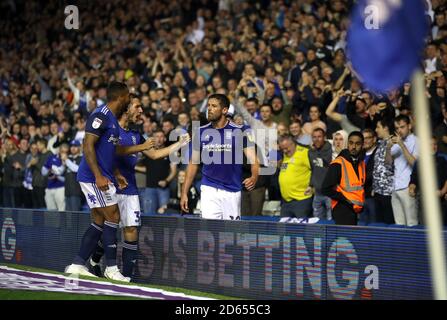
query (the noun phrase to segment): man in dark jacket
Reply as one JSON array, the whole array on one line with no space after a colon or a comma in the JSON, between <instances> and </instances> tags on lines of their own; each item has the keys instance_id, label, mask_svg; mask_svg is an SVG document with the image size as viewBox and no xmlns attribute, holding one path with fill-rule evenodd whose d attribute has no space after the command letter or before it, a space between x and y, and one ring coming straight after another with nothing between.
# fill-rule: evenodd
<instances>
[{"instance_id":1,"label":"man in dark jacket","mask_svg":"<svg viewBox=\"0 0 447 320\"><path fill-rule=\"evenodd\" d=\"M332 148L330 143L325 138L326 135L324 130L320 128L315 128L312 134L312 146L308 154L312 172L310 183L310 186L313 190L314 195L313 202L313 216L322 219L332 220L331 209L331 200L329 197L322 195L322 185L332 159Z\"/></svg>"},{"instance_id":2,"label":"man in dark jacket","mask_svg":"<svg viewBox=\"0 0 447 320\"><path fill-rule=\"evenodd\" d=\"M332 199L332 216L336 224L341 225L357 225L357 215L361 212L364 202L364 184L366 176L366 170L363 158L362 148L364 141L362 133L358 131L352 131L348 138L348 149L342 150L337 158L330 165L326 176L322 186L322 193Z\"/></svg>"},{"instance_id":3,"label":"man in dark jacket","mask_svg":"<svg viewBox=\"0 0 447 320\"><path fill-rule=\"evenodd\" d=\"M365 207L359 219L367 223L374 222L376 221L375 212L375 206L374 199L372 193L373 174L374 168L374 160L375 154L377 147L377 136L375 131L369 128L365 128L362 132L364 139L364 143L363 148L365 155L364 159L366 166L365 196Z\"/></svg>"},{"instance_id":4,"label":"man in dark jacket","mask_svg":"<svg viewBox=\"0 0 447 320\"><path fill-rule=\"evenodd\" d=\"M77 174L78 170L82 157L80 150L81 143L77 140L73 140L70 145L70 152L67 157L66 154L61 155L61 159L66 168L65 173L65 193L66 211L81 211L81 203L82 195L80 186L76 179Z\"/></svg>"},{"instance_id":5,"label":"man in dark jacket","mask_svg":"<svg viewBox=\"0 0 447 320\"><path fill-rule=\"evenodd\" d=\"M435 159L436 168L437 176L436 174L437 182L437 193L440 200L442 220L444 225L447 225L447 201L446 197L447 193L447 160L443 156L439 155L438 150L438 140L434 135L432 138L432 145L433 155ZM416 163L414 164L409 186L409 193L411 197L416 197L418 188L420 184L418 170L419 172L418 164ZM422 224L423 219L422 212L419 212L419 220Z\"/></svg>"},{"instance_id":6,"label":"man in dark jacket","mask_svg":"<svg viewBox=\"0 0 447 320\"><path fill-rule=\"evenodd\" d=\"M12 176L12 185L14 189L14 200L16 208L31 208L31 203L30 199L27 199L25 189L23 185L24 178L25 176L26 162L29 146L27 139L21 139L19 145L19 149L10 159L13 167Z\"/></svg>"},{"instance_id":7,"label":"man in dark jacket","mask_svg":"<svg viewBox=\"0 0 447 320\"><path fill-rule=\"evenodd\" d=\"M32 168L32 176L33 174L32 183L33 189L32 194L33 194L32 198L33 208L46 208L45 199L45 189L47 186L47 177L41 174L41 170L48 158L52 153L47 150L47 141L42 138L37 140L37 146L39 153L38 157L33 158L30 162L30 168Z\"/></svg>"}]
</instances>

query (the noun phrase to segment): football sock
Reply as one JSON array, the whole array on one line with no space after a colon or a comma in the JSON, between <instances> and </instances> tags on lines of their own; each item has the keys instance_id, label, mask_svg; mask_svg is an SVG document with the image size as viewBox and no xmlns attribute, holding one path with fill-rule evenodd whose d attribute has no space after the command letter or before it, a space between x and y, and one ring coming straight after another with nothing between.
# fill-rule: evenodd
<instances>
[{"instance_id":1,"label":"football sock","mask_svg":"<svg viewBox=\"0 0 447 320\"><path fill-rule=\"evenodd\" d=\"M117 254L117 232L118 224L109 221L105 221L104 225L103 238L103 245L105 254L106 262L107 267L116 266L117 264L116 258Z\"/></svg>"},{"instance_id":2,"label":"football sock","mask_svg":"<svg viewBox=\"0 0 447 320\"><path fill-rule=\"evenodd\" d=\"M137 241L124 241L123 246L122 253L123 271L123 275L127 277L132 277L137 255Z\"/></svg>"},{"instance_id":3,"label":"football sock","mask_svg":"<svg viewBox=\"0 0 447 320\"><path fill-rule=\"evenodd\" d=\"M78 254L75 258L73 262L75 264L81 265L85 265L86 262L96 248L97 244L100 239L103 232L103 227L93 222L86 231L83 236L80 249Z\"/></svg>"}]
</instances>

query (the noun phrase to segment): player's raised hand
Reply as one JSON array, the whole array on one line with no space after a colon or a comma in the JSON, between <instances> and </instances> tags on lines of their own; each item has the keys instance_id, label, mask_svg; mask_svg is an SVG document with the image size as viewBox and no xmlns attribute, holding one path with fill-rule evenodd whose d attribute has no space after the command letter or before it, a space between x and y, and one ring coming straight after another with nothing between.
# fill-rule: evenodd
<instances>
[{"instance_id":1,"label":"player's raised hand","mask_svg":"<svg viewBox=\"0 0 447 320\"><path fill-rule=\"evenodd\" d=\"M147 150L153 148L155 145L155 138L149 138L144 142L145 150Z\"/></svg>"},{"instance_id":2,"label":"player's raised hand","mask_svg":"<svg viewBox=\"0 0 447 320\"><path fill-rule=\"evenodd\" d=\"M109 188L109 184L111 184L111 181L107 178L101 175L97 177L96 176L95 182L98 188L102 191L107 191Z\"/></svg>"},{"instance_id":3,"label":"player's raised hand","mask_svg":"<svg viewBox=\"0 0 447 320\"><path fill-rule=\"evenodd\" d=\"M256 184L257 179L253 177L249 177L251 178L246 178L243 182L243 184L248 191L249 191L253 190Z\"/></svg>"},{"instance_id":4,"label":"player's raised hand","mask_svg":"<svg viewBox=\"0 0 447 320\"><path fill-rule=\"evenodd\" d=\"M182 193L180 203L180 207L183 212L189 212L188 203L188 197L187 195Z\"/></svg>"}]
</instances>

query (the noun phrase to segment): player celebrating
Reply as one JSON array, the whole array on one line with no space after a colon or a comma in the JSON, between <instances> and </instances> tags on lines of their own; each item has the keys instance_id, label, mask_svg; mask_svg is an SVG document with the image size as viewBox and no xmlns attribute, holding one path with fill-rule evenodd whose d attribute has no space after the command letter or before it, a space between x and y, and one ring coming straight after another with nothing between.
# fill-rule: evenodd
<instances>
[{"instance_id":1,"label":"player celebrating","mask_svg":"<svg viewBox=\"0 0 447 320\"><path fill-rule=\"evenodd\" d=\"M198 134L193 137L193 144L192 157L187 168L185 182L183 186L180 203L183 211L189 212L187 195L197 171L199 162L203 163L202 171L201 204L202 217L208 219L214 219L235 220L240 219L241 197L242 183L249 191L254 188L259 174L259 164L252 141L247 134L246 127L237 125L225 118L230 106L229 99L223 94L213 94L208 99L207 107L209 124L200 127ZM251 165L251 176L242 182L242 150ZM197 138L200 145L196 147Z\"/></svg>"},{"instance_id":2,"label":"player celebrating","mask_svg":"<svg viewBox=\"0 0 447 320\"><path fill-rule=\"evenodd\" d=\"M123 229L124 239L122 255L123 269L123 275L126 277L131 277L133 273L137 252L137 248L138 232L137 227L141 225L140 214L140 207L137 184L135 174L135 169L138 159L137 155L118 156L115 158L117 171L116 172L116 180L118 184L117 199L121 218L120 225ZM143 113L142 105L138 97L133 96L128 111L119 118L120 146L130 146L138 144L144 140L140 133L134 130L129 130L129 124L136 124L141 123L141 116ZM188 144L189 140L189 134L182 135L178 142L160 150L153 149L142 151L146 156L152 159L163 158L176 151L183 146ZM100 244L95 253L91 259L90 263L95 271L96 275L101 275L97 266L102 256L102 250Z\"/></svg>"},{"instance_id":3,"label":"player celebrating","mask_svg":"<svg viewBox=\"0 0 447 320\"><path fill-rule=\"evenodd\" d=\"M113 183L114 179L114 161L115 153L123 155L140 152L153 147L153 140L148 140L143 144L128 147L117 146L119 139L119 125L117 120L128 107L130 100L129 90L125 84L118 82L112 82L107 89L108 104L98 108L89 116L86 127L86 132L84 140L84 155L79 166L77 177L91 211L93 222L83 236L79 253L75 258L72 264L66 268L65 273L93 276L85 266L86 260L90 257L102 235L103 239L107 267L104 274L109 279L129 282L130 278L125 278L120 272L116 264L117 237L116 232L120 216L117 202L116 189Z\"/></svg>"}]
</instances>

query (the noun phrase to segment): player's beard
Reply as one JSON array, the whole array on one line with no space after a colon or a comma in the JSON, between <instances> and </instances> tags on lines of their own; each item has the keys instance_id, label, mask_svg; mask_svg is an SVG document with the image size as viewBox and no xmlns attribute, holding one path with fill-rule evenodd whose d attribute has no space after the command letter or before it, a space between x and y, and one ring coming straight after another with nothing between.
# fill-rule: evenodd
<instances>
[{"instance_id":1,"label":"player's beard","mask_svg":"<svg viewBox=\"0 0 447 320\"><path fill-rule=\"evenodd\" d=\"M213 114L208 114L208 121L213 122L213 123L217 122L221 119L222 115L222 114L217 115Z\"/></svg>"}]
</instances>

